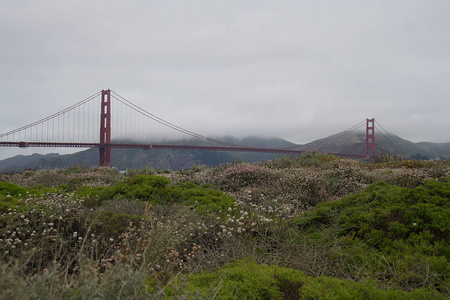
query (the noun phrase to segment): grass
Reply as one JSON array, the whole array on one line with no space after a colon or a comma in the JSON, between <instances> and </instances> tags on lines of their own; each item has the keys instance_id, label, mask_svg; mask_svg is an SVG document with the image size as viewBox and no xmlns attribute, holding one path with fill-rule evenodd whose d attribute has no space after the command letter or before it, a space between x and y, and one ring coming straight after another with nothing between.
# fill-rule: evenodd
<instances>
[{"instance_id":1,"label":"grass","mask_svg":"<svg viewBox=\"0 0 450 300\"><path fill-rule=\"evenodd\" d=\"M386 161L367 163L311 153L307 153L297 157L285 156L269 162L251 164L238 162L213 168L199 167L178 172L161 172L152 169L134 170L122 174L113 169L80 167L64 170L27 171L19 174L0 174L0 270L2 278L0 298L7 299L65 298L132 299L242 299L436 299L449 297L450 241L450 187L448 162L404 161Z\"/></svg>"}]
</instances>

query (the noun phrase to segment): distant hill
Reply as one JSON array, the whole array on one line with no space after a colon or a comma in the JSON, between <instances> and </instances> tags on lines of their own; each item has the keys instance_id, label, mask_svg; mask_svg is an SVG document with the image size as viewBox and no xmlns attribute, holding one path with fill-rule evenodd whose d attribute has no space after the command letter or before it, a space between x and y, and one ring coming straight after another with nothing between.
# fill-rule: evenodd
<instances>
[{"instance_id":1,"label":"distant hill","mask_svg":"<svg viewBox=\"0 0 450 300\"><path fill-rule=\"evenodd\" d=\"M435 159L446 159L450 158L450 143L446 143L440 144L424 142L422 143L415 143L404 139L396 135L381 135L379 134L375 136L375 154L385 154L394 153L406 159L422 159L426 160ZM303 146L304 149L321 152L329 152L353 154L366 155L366 140L364 132L355 132L357 133L348 134L341 137L319 139Z\"/></svg>"},{"instance_id":2,"label":"distant hill","mask_svg":"<svg viewBox=\"0 0 450 300\"><path fill-rule=\"evenodd\" d=\"M263 153L235 152L170 150L111 149L111 165L119 169L150 167L161 169L179 170L197 165L214 166L235 160L244 160L249 162L269 160L279 156L279 154ZM304 145L298 145L279 138L271 138L249 137L244 138L224 137L219 140L234 144L251 147L276 148L295 148L312 151L365 155L365 133L357 132L338 137L320 139ZM89 167L98 165L99 153L98 149L94 148L68 155L50 154L45 155L35 154L28 156L20 155L0 161L0 172L15 172L27 169L58 168L65 168L78 165ZM416 143L411 142L394 135L384 136L378 134L375 138L376 147L375 154L383 154L394 153L406 159L450 159L450 143L430 143L426 142ZM188 141L187 144L193 144L193 141Z\"/></svg>"},{"instance_id":3,"label":"distant hill","mask_svg":"<svg viewBox=\"0 0 450 300\"><path fill-rule=\"evenodd\" d=\"M450 142L444 143L436 143L422 142L418 143L418 144L428 148L435 152L440 159L450 159Z\"/></svg>"}]
</instances>

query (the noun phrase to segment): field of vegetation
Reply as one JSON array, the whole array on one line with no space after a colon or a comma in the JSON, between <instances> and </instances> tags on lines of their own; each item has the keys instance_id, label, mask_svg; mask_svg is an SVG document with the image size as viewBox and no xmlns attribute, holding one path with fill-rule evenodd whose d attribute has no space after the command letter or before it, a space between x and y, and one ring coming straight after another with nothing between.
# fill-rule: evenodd
<instances>
[{"instance_id":1,"label":"field of vegetation","mask_svg":"<svg viewBox=\"0 0 450 300\"><path fill-rule=\"evenodd\" d=\"M33 170L10 174L0 174L0 299L448 299L450 295L450 162L404 161L387 159L369 163L312 153L306 153L296 157L284 157L261 163L237 162L212 168L201 166L177 172L148 169L132 170L122 173L115 169L78 167L60 170Z\"/></svg>"}]
</instances>

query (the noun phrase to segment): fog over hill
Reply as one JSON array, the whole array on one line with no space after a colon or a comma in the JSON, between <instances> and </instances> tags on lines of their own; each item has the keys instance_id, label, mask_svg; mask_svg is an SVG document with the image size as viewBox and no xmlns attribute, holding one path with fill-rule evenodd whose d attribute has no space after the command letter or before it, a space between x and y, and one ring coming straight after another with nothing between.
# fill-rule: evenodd
<instances>
[{"instance_id":1,"label":"fog over hill","mask_svg":"<svg viewBox=\"0 0 450 300\"><path fill-rule=\"evenodd\" d=\"M185 168L190 168L196 165L202 165L213 166L237 160L242 160L250 162L267 160L275 158L281 154L264 153L182 150L152 150L130 149L112 149L111 156L111 165L119 169L150 167L158 169L164 169L179 170ZM279 138L268 138L254 137L236 138L228 136L220 139L226 142L250 147L273 148L287 148L298 147L298 149L307 151L326 152L365 155L365 132L354 132L353 133L332 139L328 138L320 139L304 145L298 145ZM99 153L97 147L72 154L61 155L56 153L44 155L36 154L26 156L20 155L5 159L0 161L0 172L15 172L28 169L66 168L79 165L87 167L97 166ZM377 135L375 139L375 151L376 155L394 153L406 159L450 159L450 143L431 143L427 142L415 143L409 141L395 135Z\"/></svg>"},{"instance_id":2,"label":"fog over hill","mask_svg":"<svg viewBox=\"0 0 450 300\"><path fill-rule=\"evenodd\" d=\"M375 155L395 153L405 159L423 159L427 160L432 159L448 159L450 156L450 143L427 143L429 142L416 143L406 140L394 134L375 134ZM322 152L330 152L365 155L366 153L366 137L364 132L356 132L334 139L325 138L317 140L305 145L307 150Z\"/></svg>"}]
</instances>

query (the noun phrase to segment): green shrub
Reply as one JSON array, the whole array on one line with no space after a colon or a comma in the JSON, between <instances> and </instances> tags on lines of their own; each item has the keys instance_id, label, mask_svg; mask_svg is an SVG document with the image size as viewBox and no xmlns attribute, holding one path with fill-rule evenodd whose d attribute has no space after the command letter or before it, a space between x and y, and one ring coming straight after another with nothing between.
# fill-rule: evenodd
<instances>
[{"instance_id":1,"label":"green shrub","mask_svg":"<svg viewBox=\"0 0 450 300\"><path fill-rule=\"evenodd\" d=\"M136 169L129 169L123 174L127 177L133 177L139 175L155 175L157 172L158 171L153 168L147 167L142 167L144 168Z\"/></svg>"},{"instance_id":2,"label":"green shrub","mask_svg":"<svg viewBox=\"0 0 450 300\"><path fill-rule=\"evenodd\" d=\"M0 181L0 194L5 195L17 196L20 194L21 194L25 195L26 191L26 189L11 183L5 182Z\"/></svg>"},{"instance_id":3,"label":"green shrub","mask_svg":"<svg viewBox=\"0 0 450 300\"><path fill-rule=\"evenodd\" d=\"M18 211L22 211L29 210L29 208L22 200L29 197L39 197L46 198L45 194L55 192L61 190L60 188L46 188L42 187L24 188L14 184L0 181L0 212L5 213L9 212L11 210Z\"/></svg>"},{"instance_id":4,"label":"green shrub","mask_svg":"<svg viewBox=\"0 0 450 300\"><path fill-rule=\"evenodd\" d=\"M235 200L230 196L218 190L211 189L206 186L199 186L193 183L179 183L168 188L168 194L172 202L179 203L189 206L195 207L198 213L206 214L217 213L221 211L225 212L228 208L233 206Z\"/></svg>"},{"instance_id":5,"label":"green shrub","mask_svg":"<svg viewBox=\"0 0 450 300\"><path fill-rule=\"evenodd\" d=\"M332 202L319 204L314 211L310 212L304 220L305 224L323 224L329 222L337 222L342 229L340 234L345 235L355 231L357 238L372 240L377 247L389 246L393 240L407 240L411 237L417 238L417 234L427 232L432 235L428 238L435 241L442 240L449 244L450 230L450 180L445 183L434 181L428 181L425 186L409 189L393 186L383 182L373 184L363 191L355 195L337 200ZM378 236L382 239L380 241L374 236Z\"/></svg>"},{"instance_id":6,"label":"green shrub","mask_svg":"<svg viewBox=\"0 0 450 300\"><path fill-rule=\"evenodd\" d=\"M151 204L155 205L160 204L170 204L177 203L195 207L197 211L206 214L219 211L220 210L224 211L234 203L234 199L220 191L211 189L205 185L199 186L193 183L185 183L181 182L168 187L170 180L162 176L144 175L139 175L132 178L117 182L115 185L104 188L99 194L99 201L101 202L105 200L119 197L131 199L138 199L143 201L147 201Z\"/></svg>"},{"instance_id":7,"label":"green shrub","mask_svg":"<svg viewBox=\"0 0 450 300\"><path fill-rule=\"evenodd\" d=\"M428 181L422 186L412 189L393 186L383 182L373 184L363 191L351 196L334 201L317 205L315 209L302 217L296 218L294 222L305 230L314 232L319 241L326 236L320 234L321 227L333 230L340 239L336 240L340 248L336 253L336 259L353 259L359 256L357 264L377 278L387 282L394 283L406 289L415 286L432 286L447 294L450 292L446 284L450 276L450 179L445 182Z\"/></svg>"},{"instance_id":8,"label":"green shrub","mask_svg":"<svg viewBox=\"0 0 450 300\"><path fill-rule=\"evenodd\" d=\"M303 272L291 269L265 265L246 260L242 260L225 266L214 272L204 272L188 277L187 289L191 294L210 299L214 298L221 299L426 299L444 299L443 295L434 290L418 289L408 292L392 289L385 290L378 287L375 282L369 281L359 283L348 280L337 279L325 276L315 277L306 276Z\"/></svg>"},{"instance_id":9,"label":"green shrub","mask_svg":"<svg viewBox=\"0 0 450 300\"><path fill-rule=\"evenodd\" d=\"M141 218L138 216L132 214L116 213L109 211L100 211L94 215L94 222L91 231L96 235L115 239L121 234L126 231L131 221L132 222L139 222Z\"/></svg>"},{"instance_id":10,"label":"green shrub","mask_svg":"<svg viewBox=\"0 0 450 300\"><path fill-rule=\"evenodd\" d=\"M104 188L99 195L99 200L102 201L109 199L112 199L117 196L121 196L133 199L138 199L146 201L156 202L160 199L156 199L152 196L158 195L156 196L159 197L165 193L165 188L170 184L170 180L166 178L161 176L145 175L137 175L137 176L121 181L117 182L112 186Z\"/></svg>"},{"instance_id":11,"label":"green shrub","mask_svg":"<svg viewBox=\"0 0 450 300\"><path fill-rule=\"evenodd\" d=\"M83 186L79 188L74 192L74 196L81 199L84 199L83 204L85 207L89 208L93 208L99 206L101 203L100 199L99 201L99 196L102 191L105 187L89 187Z\"/></svg>"},{"instance_id":12,"label":"green shrub","mask_svg":"<svg viewBox=\"0 0 450 300\"><path fill-rule=\"evenodd\" d=\"M297 298L299 294L298 291L306 277L302 272L284 268L259 264L249 260L242 260L225 266L214 272L203 272L192 276L188 278L188 290L192 293L197 292L204 297L208 296L212 298L215 296L219 299L283 299L282 286L284 292L293 295Z\"/></svg>"}]
</instances>

